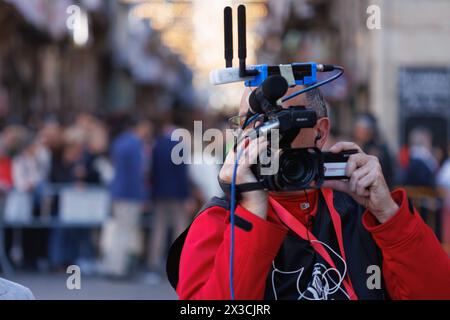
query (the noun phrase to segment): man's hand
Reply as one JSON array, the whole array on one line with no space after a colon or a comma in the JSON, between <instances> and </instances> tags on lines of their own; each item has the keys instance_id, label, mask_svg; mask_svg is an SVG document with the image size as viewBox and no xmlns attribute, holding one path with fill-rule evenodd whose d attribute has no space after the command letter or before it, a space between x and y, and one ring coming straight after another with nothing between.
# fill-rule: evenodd
<instances>
[{"instance_id":1,"label":"man's hand","mask_svg":"<svg viewBox=\"0 0 450 320\"><path fill-rule=\"evenodd\" d=\"M258 182L251 170L251 166L256 163L257 158L261 152L267 150L268 144L267 140L263 137L251 141L247 139L238 146L237 150L245 149L240 158L236 179L236 185ZM268 203L268 194L265 190L257 191L242 193L242 198L240 205L247 210L263 219L267 219ZM231 184L235 165L236 155L234 151L230 151L220 172L219 177L222 181Z\"/></svg>"},{"instance_id":2,"label":"man's hand","mask_svg":"<svg viewBox=\"0 0 450 320\"><path fill-rule=\"evenodd\" d=\"M331 148L330 152L335 153L339 153L343 151L354 150L358 150L359 153L351 156L347 165L346 175L351 179L348 181L329 181L325 182L324 187L349 194L353 199L366 208L374 215L381 224L386 222L398 212L399 207L393 199L382 172L381 166L377 157L367 155L362 151L360 147L353 143L345 142L341 142Z\"/></svg>"}]
</instances>

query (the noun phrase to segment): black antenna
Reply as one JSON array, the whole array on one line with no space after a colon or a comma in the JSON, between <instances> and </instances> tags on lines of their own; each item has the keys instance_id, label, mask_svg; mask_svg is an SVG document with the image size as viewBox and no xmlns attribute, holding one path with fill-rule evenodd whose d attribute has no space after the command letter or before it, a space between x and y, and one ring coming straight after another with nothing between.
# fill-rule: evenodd
<instances>
[{"instance_id":1,"label":"black antenna","mask_svg":"<svg viewBox=\"0 0 450 320\"><path fill-rule=\"evenodd\" d=\"M224 11L224 26L225 52L226 68L232 68L233 66L234 51L233 50L233 25L232 8L230 7L226 7Z\"/></svg>"},{"instance_id":2,"label":"black antenna","mask_svg":"<svg viewBox=\"0 0 450 320\"><path fill-rule=\"evenodd\" d=\"M246 8L243 4L238 7L238 37L239 47L238 49L239 61L240 77L243 78L247 76L246 62L247 54L247 36L246 13Z\"/></svg>"}]
</instances>

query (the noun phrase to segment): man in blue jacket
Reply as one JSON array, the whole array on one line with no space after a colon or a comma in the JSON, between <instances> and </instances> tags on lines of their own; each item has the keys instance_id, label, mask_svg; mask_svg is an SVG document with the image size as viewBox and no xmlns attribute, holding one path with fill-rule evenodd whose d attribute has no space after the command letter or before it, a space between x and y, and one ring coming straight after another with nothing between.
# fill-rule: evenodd
<instances>
[{"instance_id":1,"label":"man in blue jacket","mask_svg":"<svg viewBox=\"0 0 450 320\"><path fill-rule=\"evenodd\" d=\"M153 152L151 175L152 175L152 199L154 202L155 211L154 224L149 245L150 245L149 266L153 277L149 278L149 282L154 282L161 278L164 270L165 260L165 251L167 244L167 236L169 229L172 229L172 240L175 240L185 229L189 223L189 213L187 208L190 197L191 190L188 174L188 168L186 164L175 165L171 158L173 148L180 142L172 141L171 136L176 127L171 121L166 120L161 133L156 140Z\"/></svg>"},{"instance_id":2,"label":"man in blue jacket","mask_svg":"<svg viewBox=\"0 0 450 320\"><path fill-rule=\"evenodd\" d=\"M131 123L130 129L119 135L113 143L111 153L115 174L111 187L111 193L113 200L113 216L105 226L102 239L103 255L104 261L103 272L107 275L118 277L127 276L134 259L142 253L142 239L139 224L146 195L146 172L149 165L145 153L145 146L151 135L152 129L151 123L145 119Z\"/></svg>"}]
</instances>

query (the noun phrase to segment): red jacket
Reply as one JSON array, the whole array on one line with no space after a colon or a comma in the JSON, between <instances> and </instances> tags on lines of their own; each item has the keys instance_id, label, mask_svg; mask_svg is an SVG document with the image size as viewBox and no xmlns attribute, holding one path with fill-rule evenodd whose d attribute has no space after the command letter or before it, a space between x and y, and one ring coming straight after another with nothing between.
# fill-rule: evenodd
<instances>
[{"instance_id":1,"label":"red jacket","mask_svg":"<svg viewBox=\"0 0 450 320\"><path fill-rule=\"evenodd\" d=\"M364 232L368 231L382 254L382 271L386 289L391 299L450 299L450 260L432 231L423 221L420 216L409 204L405 190L398 190L392 194L400 208L398 213L385 224L379 225L370 211L361 216ZM226 209L215 206L204 211L192 224L183 245L179 265L179 277L177 291L181 300L226 300L230 299L229 279L230 226L229 221L229 213ZM236 227L235 236L235 259L234 286L236 300L264 300L269 271L288 233L288 229L274 217L275 213L270 208L268 220L264 220L238 206L235 214L250 223L251 231ZM347 260L356 260L356 265L358 257L347 255Z\"/></svg>"}]
</instances>

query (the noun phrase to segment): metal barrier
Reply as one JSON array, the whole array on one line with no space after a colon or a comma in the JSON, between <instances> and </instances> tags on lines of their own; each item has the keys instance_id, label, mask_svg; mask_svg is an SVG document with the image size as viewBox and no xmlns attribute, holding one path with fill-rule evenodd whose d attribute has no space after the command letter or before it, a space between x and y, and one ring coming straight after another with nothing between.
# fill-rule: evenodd
<instances>
[{"instance_id":1,"label":"metal barrier","mask_svg":"<svg viewBox=\"0 0 450 320\"><path fill-rule=\"evenodd\" d=\"M444 204L447 191L440 188L434 189L434 188L415 186L402 186L406 191L409 198L424 220L434 231L438 239L442 242L443 220Z\"/></svg>"},{"instance_id":2,"label":"metal barrier","mask_svg":"<svg viewBox=\"0 0 450 320\"><path fill-rule=\"evenodd\" d=\"M15 271L9 260L6 250L5 235L6 229L87 229L95 229L100 228L110 215L111 209L111 201L109 193L107 189L98 186L86 185L48 185L43 188L41 195L41 205L38 218L33 216L33 203L24 203L33 201L33 196L27 193L22 193L13 191L3 197L1 205L0 216L0 267L6 275L10 275ZM52 203L58 197L59 206L57 214L53 217L50 210Z\"/></svg>"}]
</instances>

